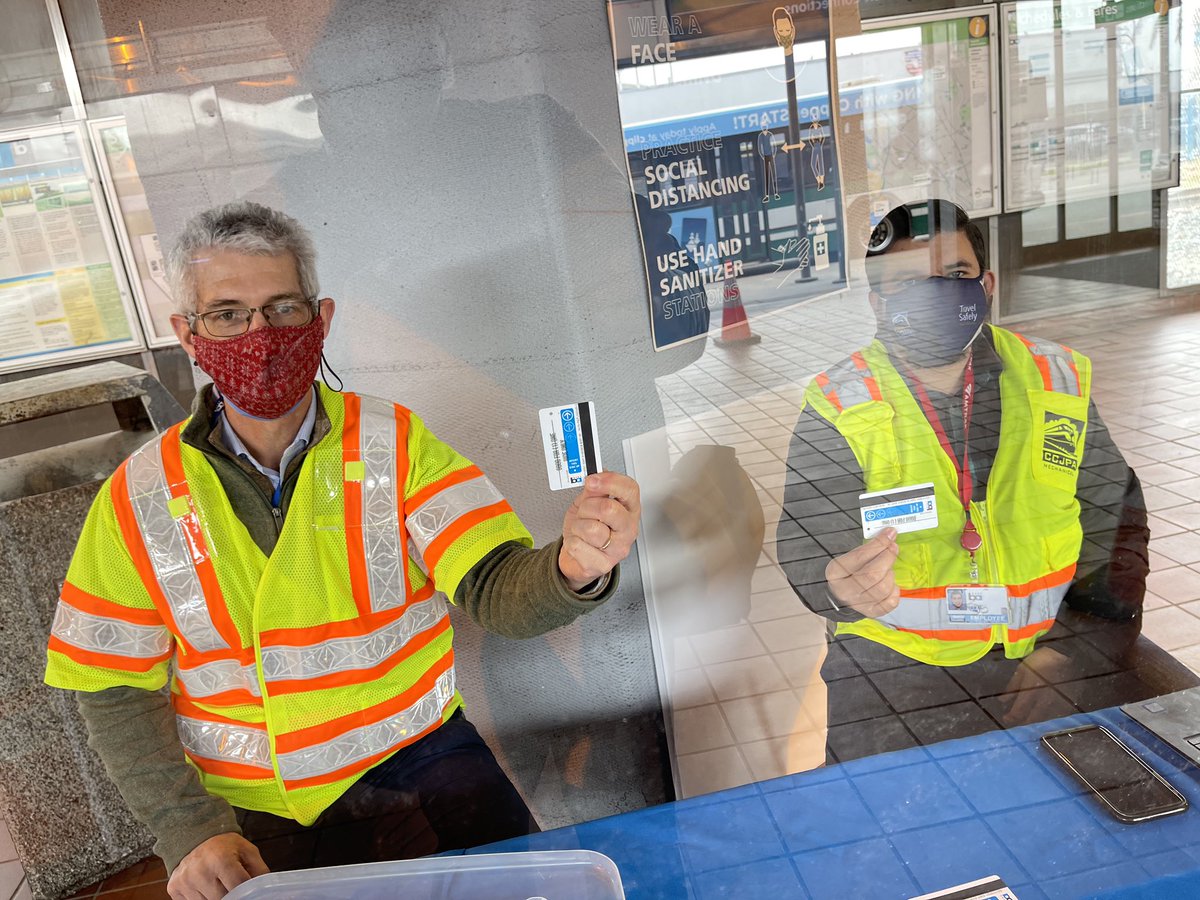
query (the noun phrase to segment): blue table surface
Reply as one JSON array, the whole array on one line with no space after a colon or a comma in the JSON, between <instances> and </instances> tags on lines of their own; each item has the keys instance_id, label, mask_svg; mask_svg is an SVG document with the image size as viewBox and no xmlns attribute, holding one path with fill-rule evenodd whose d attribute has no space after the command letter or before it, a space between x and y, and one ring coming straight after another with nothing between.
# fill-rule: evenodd
<instances>
[{"instance_id":1,"label":"blue table surface","mask_svg":"<svg viewBox=\"0 0 1200 900\"><path fill-rule=\"evenodd\" d=\"M628 898L732 898L752 895L783 898L900 900L994 874L1005 879L1020 900L1056 900L1102 896L1113 900L1200 897L1200 770L1117 708L863 759L476 848L469 853L588 848L611 857L619 868ZM1037 739L1046 732L1092 722L1104 723L1190 800L1184 813L1129 826L1116 821L1048 755Z\"/></svg>"}]
</instances>

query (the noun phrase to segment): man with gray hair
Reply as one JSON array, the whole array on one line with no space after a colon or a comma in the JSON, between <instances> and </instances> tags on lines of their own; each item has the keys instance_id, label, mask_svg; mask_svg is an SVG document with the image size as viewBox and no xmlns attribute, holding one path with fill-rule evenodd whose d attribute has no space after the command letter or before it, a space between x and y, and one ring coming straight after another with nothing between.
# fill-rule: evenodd
<instances>
[{"instance_id":1,"label":"man with gray hair","mask_svg":"<svg viewBox=\"0 0 1200 900\"><path fill-rule=\"evenodd\" d=\"M91 741L132 812L154 832L174 900L213 900L264 871L411 857L504 839L538 829L530 811L460 707L446 599L450 598L485 629L510 637L532 637L572 621L614 594L618 569L637 536L640 501L636 482L612 472L591 476L564 516L562 539L540 549L491 481L401 405L313 383L336 306L318 293L313 242L296 221L267 207L241 201L204 212L188 223L168 261L179 309L172 321L183 349L215 382L199 391L190 417L135 452L102 487L89 514L63 588L48 648L47 684L76 691Z\"/></svg>"}]
</instances>

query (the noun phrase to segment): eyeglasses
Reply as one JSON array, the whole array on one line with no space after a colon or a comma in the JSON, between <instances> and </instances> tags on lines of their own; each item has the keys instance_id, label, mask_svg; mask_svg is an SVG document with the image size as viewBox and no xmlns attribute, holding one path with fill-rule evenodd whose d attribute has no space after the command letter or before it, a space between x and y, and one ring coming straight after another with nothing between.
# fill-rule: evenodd
<instances>
[{"instance_id":1,"label":"eyeglasses","mask_svg":"<svg viewBox=\"0 0 1200 900\"><path fill-rule=\"evenodd\" d=\"M197 322L202 322L206 332L212 337L233 337L246 333L256 312L261 312L268 325L272 327L288 327L303 326L311 323L317 312L318 300L287 299L257 307L229 307L202 313L188 314L187 320L193 333L197 333Z\"/></svg>"}]
</instances>

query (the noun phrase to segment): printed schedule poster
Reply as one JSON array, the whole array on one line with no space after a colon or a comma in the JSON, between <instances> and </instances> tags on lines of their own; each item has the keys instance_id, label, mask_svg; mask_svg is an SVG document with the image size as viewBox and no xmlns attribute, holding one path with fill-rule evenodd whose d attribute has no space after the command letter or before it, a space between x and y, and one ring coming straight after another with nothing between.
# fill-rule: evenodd
<instances>
[{"instance_id":1,"label":"printed schedule poster","mask_svg":"<svg viewBox=\"0 0 1200 900\"><path fill-rule=\"evenodd\" d=\"M31 362L49 364L103 345L137 345L106 242L99 208L88 178L77 133L72 131L27 136L16 140L0 139L0 371L28 367Z\"/></svg>"},{"instance_id":2,"label":"printed schedule poster","mask_svg":"<svg viewBox=\"0 0 1200 900\"><path fill-rule=\"evenodd\" d=\"M663 6L636 0L609 0L609 14L623 136L647 274L653 342L657 351L692 340L744 315L750 317L824 296L845 287L843 210L830 95L828 2L771 3L682 0Z\"/></svg>"},{"instance_id":3,"label":"printed schedule poster","mask_svg":"<svg viewBox=\"0 0 1200 900\"><path fill-rule=\"evenodd\" d=\"M865 145L869 194L846 198L852 212L858 203L869 202L872 225L897 204L924 201L934 197L951 200L978 218L1000 213L1000 168L995 11L991 6L864 22L864 34L836 40L840 95L850 117L859 117Z\"/></svg>"}]
</instances>

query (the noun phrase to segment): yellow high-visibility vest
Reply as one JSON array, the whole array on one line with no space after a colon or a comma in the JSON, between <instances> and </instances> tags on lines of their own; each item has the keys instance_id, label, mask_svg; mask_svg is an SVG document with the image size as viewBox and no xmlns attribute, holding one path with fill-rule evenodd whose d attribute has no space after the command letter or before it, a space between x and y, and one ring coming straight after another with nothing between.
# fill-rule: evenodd
<instances>
[{"instance_id":1,"label":"yellow high-visibility vest","mask_svg":"<svg viewBox=\"0 0 1200 900\"><path fill-rule=\"evenodd\" d=\"M1000 380L1001 433L984 500L971 502L972 519L984 543L976 554L981 582L1007 588L1007 624L986 625L951 620L946 600L947 587L971 583L969 554L959 544L966 518L957 489L957 473L918 403L879 341L812 380L804 399L845 438L864 472L864 493L933 482L938 519L937 528L898 535L899 555L894 570L901 597L899 607L884 616L837 624L837 633L860 635L924 663L947 666L973 663L999 642L1010 659L1030 654L1038 637L1049 630L1072 580L1082 540L1076 485L1085 443L1092 369L1088 358L1063 346L989 326L1004 367Z\"/></svg>"},{"instance_id":2,"label":"yellow high-visibility vest","mask_svg":"<svg viewBox=\"0 0 1200 900\"><path fill-rule=\"evenodd\" d=\"M91 509L64 584L51 635L45 681L52 686L89 692L121 685L156 690L169 680L180 740L207 791L243 808L268 812L309 824L369 768L441 725L460 706L446 599L480 558L507 540L533 546L532 537L484 474L435 437L407 409L370 397L319 389L332 429L305 456L277 545L268 558L240 522L204 453L180 441L181 424L136 451L103 486Z\"/></svg>"}]
</instances>

